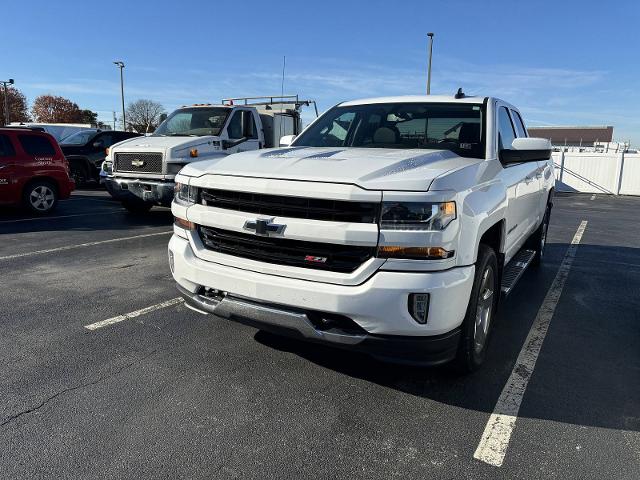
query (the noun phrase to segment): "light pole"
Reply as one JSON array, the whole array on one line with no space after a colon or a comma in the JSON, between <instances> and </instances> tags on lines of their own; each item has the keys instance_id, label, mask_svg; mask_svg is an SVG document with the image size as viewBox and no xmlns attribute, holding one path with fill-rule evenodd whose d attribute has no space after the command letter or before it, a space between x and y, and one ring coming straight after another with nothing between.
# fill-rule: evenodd
<instances>
[{"instance_id":1,"label":"light pole","mask_svg":"<svg viewBox=\"0 0 640 480\"><path fill-rule=\"evenodd\" d=\"M125 64L121 61L116 61L112 62L120 69L120 78L121 92L122 112L123 126L123 130L126 131L126 127L125 106L124 96L123 75L123 70L125 66Z\"/></svg>"},{"instance_id":2,"label":"light pole","mask_svg":"<svg viewBox=\"0 0 640 480\"><path fill-rule=\"evenodd\" d=\"M9 117L8 96L8 89L7 85L13 85L14 83L14 79L10 79L7 81L0 81L0 83L3 83L4 89L4 109L5 125L9 125L10 123Z\"/></svg>"},{"instance_id":3,"label":"light pole","mask_svg":"<svg viewBox=\"0 0 640 480\"><path fill-rule=\"evenodd\" d=\"M431 72L432 62L432 53L433 41L434 33L430 32L426 34L429 38L429 50L428 67L427 88L427 95L430 95Z\"/></svg>"}]
</instances>

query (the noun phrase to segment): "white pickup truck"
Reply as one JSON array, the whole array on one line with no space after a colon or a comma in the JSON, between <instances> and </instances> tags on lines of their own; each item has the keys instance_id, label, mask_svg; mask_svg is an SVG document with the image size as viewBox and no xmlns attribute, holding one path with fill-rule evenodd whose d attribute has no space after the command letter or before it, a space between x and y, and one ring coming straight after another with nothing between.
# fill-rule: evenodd
<instances>
[{"instance_id":1,"label":"white pickup truck","mask_svg":"<svg viewBox=\"0 0 640 480\"><path fill-rule=\"evenodd\" d=\"M174 177L183 166L191 162L219 158L239 152L277 146L280 137L299 133L302 127L300 112L302 106L315 104L314 100L300 100L297 95L234 98L223 100L220 105L197 104L180 108L169 115L151 136L134 138L119 143L110 148L102 168L101 178L110 194L121 201L128 210L139 213L147 211L154 205L169 206L174 196Z\"/></svg>"},{"instance_id":2,"label":"white pickup truck","mask_svg":"<svg viewBox=\"0 0 640 480\"><path fill-rule=\"evenodd\" d=\"M455 97L437 96L388 97L345 102L330 109L295 138L289 147L234 154L223 159L189 165L177 175L176 197L172 205L175 231L168 248L170 268L188 307L286 335L370 353L380 358L417 364L439 364L454 360L462 370L473 371L483 364L500 295L508 293L528 265L541 262L553 199L554 179L549 140L529 138L517 108L495 97L466 97L459 91Z\"/></svg>"}]
</instances>

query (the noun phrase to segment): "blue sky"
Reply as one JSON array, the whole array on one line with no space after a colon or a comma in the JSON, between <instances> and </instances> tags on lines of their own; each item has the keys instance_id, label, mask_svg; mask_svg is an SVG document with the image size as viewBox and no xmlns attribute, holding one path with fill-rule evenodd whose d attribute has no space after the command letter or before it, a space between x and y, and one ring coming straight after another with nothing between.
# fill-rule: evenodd
<instances>
[{"instance_id":1,"label":"blue sky","mask_svg":"<svg viewBox=\"0 0 640 480\"><path fill-rule=\"evenodd\" d=\"M510 0L482 1L375 1L253 1L134 1L84 2L31 0L2 2L3 47L0 51L0 77L12 77L30 101L44 93L62 95L110 120L113 110L119 111L119 75L112 61L121 58L125 63L125 93L127 102L146 97L161 102L169 110L185 103L216 102L223 97L279 94L283 54L287 59L285 91L316 99L323 110L342 100L379 95L424 93L426 78L426 31L435 32L432 92L452 94L461 85L468 94L497 95L521 107L528 125L615 125L614 137L640 146L640 33L640 1L631 0L609 2Z\"/></svg>"}]
</instances>

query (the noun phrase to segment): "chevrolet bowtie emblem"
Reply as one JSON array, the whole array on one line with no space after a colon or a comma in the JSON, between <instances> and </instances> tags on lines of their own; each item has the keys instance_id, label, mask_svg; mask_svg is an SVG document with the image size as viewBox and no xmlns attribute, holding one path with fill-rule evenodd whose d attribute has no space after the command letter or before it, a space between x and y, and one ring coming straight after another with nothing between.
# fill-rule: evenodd
<instances>
[{"instance_id":1,"label":"chevrolet bowtie emblem","mask_svg":"<svg viewBox=\"0 0 640 480\"><path fill-rule=\"evenodd\" d=\"M253 231L256 235L265 236L275 235L279 235L283 233L287 225L276 224L272 223L274 219L274 217L270 218L266 218L251 220L246 221L243 228L246 230Z\"/></svg>"},{"instance_id":2,"label":"chevrolet bowtie emblem","mask_svg":"<svg viewBox=\"0 0 640 480\"><path fill-rule=\"evenodd\" d=\"M132 159L131 165L135 167L143 167L146 163L145 161L138 159L134 159L133 161Z\"/></svg>"}]
</instances>

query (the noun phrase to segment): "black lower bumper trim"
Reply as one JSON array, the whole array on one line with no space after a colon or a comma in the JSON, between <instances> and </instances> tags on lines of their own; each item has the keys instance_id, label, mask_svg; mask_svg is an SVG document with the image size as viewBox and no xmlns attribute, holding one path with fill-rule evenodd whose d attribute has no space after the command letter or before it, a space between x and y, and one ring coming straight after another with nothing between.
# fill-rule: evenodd
<instances>
[{"instance_id":1,"label":"black lower bumper trim","mask_svg":"<svg viewBox=\"0 0 640 480\"><path fill-rule=\"evenodd\" d=\"M378 359L389 362L420 366L430 366L443 364L453 360L456 355L461 333L459 328L441 335L433 336L406 336L348 332L337 329L319 330L306 320L313 314L322 316L322 312L306 312L281 305L262 304L254 301L227 296L227 300L218 300L210 301L204 296L192 293L177 285L179 291L188 305L198 310L276 334L311 342L369 354Z\"/></svg>"}]
</instances>

